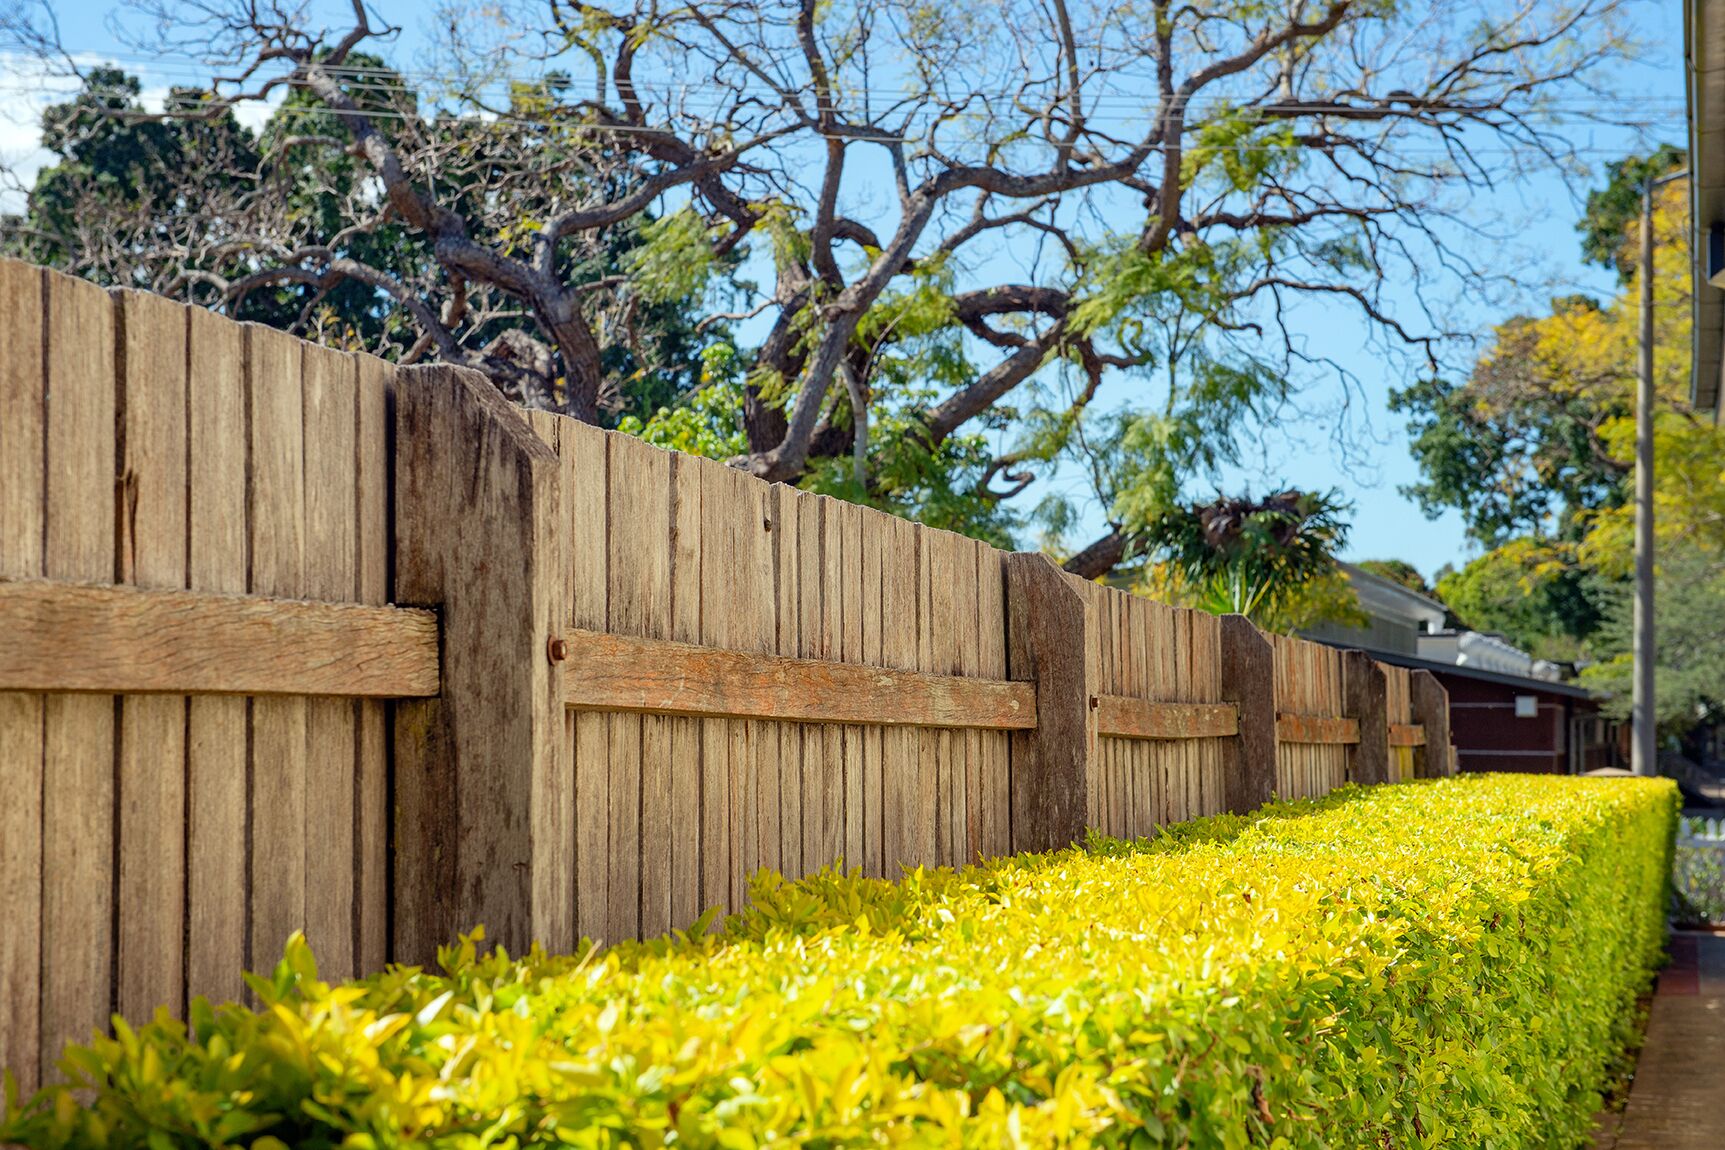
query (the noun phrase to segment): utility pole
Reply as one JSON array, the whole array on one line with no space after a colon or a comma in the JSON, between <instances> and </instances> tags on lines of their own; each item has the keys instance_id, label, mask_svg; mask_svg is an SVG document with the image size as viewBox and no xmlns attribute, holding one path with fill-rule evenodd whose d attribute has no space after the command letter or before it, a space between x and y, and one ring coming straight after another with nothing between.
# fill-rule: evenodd
<instances>
[{"instance_id":1,"label":"utility pole","mask_svg":"<svg viewBox=\"0 0 1725 1150\"><path fill-rule=\"evenodd\" d=\"M1633 617L1632 771L1639 776L1658 774L1655 671L1657 654L1655 631L1654 563L1654 386L1653 191L1662 184L1687 176L1687 171L1677 171L1655 179L1650 176L1643 182L1640 226L1639 295L1639 361L1636 401L1636 439L1634 485L1635 536L1635 575Z\"/></svg>"}]
</instances>

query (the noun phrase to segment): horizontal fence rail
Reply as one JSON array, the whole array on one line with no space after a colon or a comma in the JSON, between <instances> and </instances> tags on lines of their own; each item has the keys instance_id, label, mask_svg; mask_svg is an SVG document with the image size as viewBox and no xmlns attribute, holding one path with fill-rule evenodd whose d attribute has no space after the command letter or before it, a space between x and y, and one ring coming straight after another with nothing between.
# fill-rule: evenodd
<instances>
[{"instance_id":1,"label":"horizontal fence rail","mask_svg":"<svg viewBox=\"0 0 1725 1150\"><path fill-rule=\"evenodd\" d=\"M1426 742L1426 734L1423 724L1412 724L1392 723L1389 727L1389 745L1394 748L1412 748L1424 746Z\"/></svg>"},{"instance_id":2,"label":"horizontal fence rail","mask_svg":"<svg viewBox=\"0 0 1725 1150\"><path fill-rule=\"evenodd\" d=\"M1276 721L1277 738L1283 743L1319 746L1346 746L1359 744L1362 740L1359 721L1353 718L1316 716L1293 714L1280 714Z\"/></svg>"},{"instance_id":3,"label":"horizontal fence rail","mask_svg":"<svg viewBox=\"0 0 1725 1150\"><path fill-rule=\"evenodd\" d=\"M444 366L399 368L172 303L0 260L0 796L0 1061L27 1089L52 1073L63 1043L163 1005L182 1018L192 997L244 998L241 970L270 970L291 932L305 932L328 978L435 960L438 947L477 925L513 953L655 935L743 905L760 869L795 877L837 864L875 876L1081 842L1089 830L1132 839L1172 822L1365 783L1450 774L1448 698L1433 676L1075 578L1041 555L1008 552L505 401L483 376Z\"/></svg>"},{"instance_id":4,"label":"horizontal fence rail","mask_svg":"<svg viewBox=\"0 0 1725 1150\"><path fill-rule=\"evenodd\" d=\"M755 654L667 641L576 630L553 642L554 657L569 660L564 679L566 705L581 710L825 723L965 729L1020 730L1035 727L1035 690L1031 684L930 674L830 661Z\"/></svg>"},{"instance_id":5,"label":"horizontal fence rail","mask_svg":"<svg viewBox=\"0 0 1725 1150\"><path fill-rule=\"evenodd\" d=\"M268 695L393 698L437 695L439 689L437 620L434 612L381 606L114 586L91 586L39 581L0 581L0 617L7 627L0 647L0 691L197 695Z\"/></svg>"},{"instance_id":6,"label":"horizontal fence rail","mask_svg":"<svg viewBox=\"0 0 1725 1150\"><path fill-rule=\"evenodd\" d=\"M1119 695L1099 695L1093 699L1099 735L1142 740L1164 740L1232 737L1238 733L1238 709L1229 703L1160 703Z\"/></svg>"}]
</instances>

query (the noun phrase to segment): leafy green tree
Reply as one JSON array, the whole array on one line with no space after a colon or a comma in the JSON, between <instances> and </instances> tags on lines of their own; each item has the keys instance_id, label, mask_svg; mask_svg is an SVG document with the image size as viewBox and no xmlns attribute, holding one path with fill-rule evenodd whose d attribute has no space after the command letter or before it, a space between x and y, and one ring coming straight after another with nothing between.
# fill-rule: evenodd
<instances>
[{"instance_id":1,"label":"leafy green tree","mask_svg":"<svg viewBox=\"0 0 1725 1150\"><path fill-rule=\"evenodd\" d=\"M1369 573L1396 583L1423 595L1432 596L1434 592L1421 573L1410 563L1397 559L1388 560L1361 560L1354 565Z\"/></svg>"},{"instance_id":2,"label":"leafy green tree","mask_svg":"<svg viewBox=\"0 0 1725 1150\"><path fill-rule=\"evenodd\" d=\"M1662 730L1679 735L1701 724L1725 720L1725 556L1699 549L1674 549L1661 563L1656 582L1656 716ZM1583 670L1582 682L1606 695L1605 711L1619 718L1630 716L1634 662L1631 652L1632 596L1629 587L1616 585L1607 599L1599 645L1616 654Z\"/></svg>"},{"instance_id":3,"label":"leafy green tree","mask_svg":"<svg viewBox=\"0 0 1725 1150\"><path fill-rule=\"evenodd\" d=\"M293 88L256 134L238 123L229 106L190 88L173 92L162 115L142 106L138 79L114 68L97 68L72 98L43 112L44 144L56 160L40 170L21 216L0 221L7 250L106 284L156 291L339 346L409 363L441 353L421 321L438 295L448 294L433 320L448 340L441 357L487 369L516 399L556 388L555 365L532 318L485 282L448 284L433 242L376 202L372 170L341 143L328 108L307 88ZM638 277L653 288L634 295L590 296L589 320L619 334L597 352L606 384L599 402L608 420L687 402L699 406L704 349L728 337L727 325L701 314L700 274L665 256L687 218L646 211L557 251L553 269L565 279L606 285ZM532 235L531 215L569 190L531 185L523 152L546 164L560 145L551 127L524 142L515 126L422 111L420 96L379 57L351 52L343 76L353 107L406 136L420 125L435 136L439 162L427 171L427 184L455 210L479 220L501 200L530 218L517 232ZM553 75L537 86L514 85L504 115L525 117L568 81ZM312 271L294 260L309 251L323 267Z\"/></svg>"},{"instance_id":4,"label":"leafy green tree","mask_svg":"<svg viewBox=\"0 0 1725 1150\"><path fill-rule=\"evenodd\" d=\"M1158 561L1151 571L1155 596L1216 613L1235 613L1252 617L1275 629L1319 621L1310 617L1311 609L1325 598L1326 585L1338 576L1334 552L1345 544L1348 528L1341 515L1345 507L1337 494L1287 490L1256 501L1249 496L1219 497L1211 503L1179 507L1166 512L1150 531L1159 542Z\"/></svg>"},{"instance_id":5,"label":"leafy green tree","mask_svg":"<svg viewBox=\"0 0 1725 1150\"><path fill-rule=\"evenodd\" d=\"M1666 142L1645 155L1633 155L1606 165L1606 183L1588 195L1583 216L1577 225L1584 262L1616 270L1620 284L1627 284L1632 276L1637 251L1632 239L1641 208L1642 191L1646 180L1666 175L1681 168L1687 163L1686 149Z\"/></svg>"},{"instance_id":6,"label":"leafy green tree","mask_svg":"<svg viewBox=\"0 0 1725 1150\"><path fill-rule=\"evenodd\" d=\"M1146 550L1145 532L1300 388L1323 376L1361 385L1283 323L1300 306L1346 307L1410 361L1430 366L1445 335L1396 283L1420 293L1430 267L1466 274L1445 248L1444 205L1493 177L1471 159L1483 142L1563 159L1570 147L1547 106L1624 52L1619 0L1576 0L1508 9L1481 0L1427 7L1350 0L1076 5L1009 0L985 8L746 0L720 6L557 0L538 6L456 6L422 29L438 75L414 92L371 57L396 31L357 3L326 27L319 6L216 7L198 0L148 0L139 49L206 55L213 78L197 115L287 93L293 176L316 202L259 193L246 220L247 268L197 271L224 306L297 308L291 322L311 334L482 369L511 397L597 423L631 415L642 430L719 451L742 429L736 463L763 478L809 484L995 539L1023 525L1013 501L1062 467L1091 471L1110 529L1072 557L1073 571L1096 575ZM60 62L47 0L24 0L4 24ZM701 350L726 341L739 360L735 385L703 382ZM758 339L726 339L722 326L748 318ZM1117 441L1128 463L1095 456Z\"/></svg>"},{"instance_id":7,"label":"leafy green tree","mask_svg":"<svg viewBox=\"0 0 1725 1150\"><path fill-rule=\"evenodd\" d=\"M1578 564L1575 545L1521 536L1508 541L1440 578L1435 593L1461 624L1472 629L1503 634L1513 644L1540 658L1570 663L1587 657L1591 649L1590 639L1601 623L1612 584Z\"/></svg>"}]
</instances>

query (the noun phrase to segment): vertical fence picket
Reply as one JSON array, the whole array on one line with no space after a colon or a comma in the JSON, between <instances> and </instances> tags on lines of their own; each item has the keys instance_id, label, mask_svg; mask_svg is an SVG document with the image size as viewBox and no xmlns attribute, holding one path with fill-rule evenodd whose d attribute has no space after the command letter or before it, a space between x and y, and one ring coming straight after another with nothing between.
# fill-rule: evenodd
<instances>
[{"instance_id":1,"label":"vertical fence picket","mask_svg":"<svg viewBox=\"0 0 1725 1150\"><path fill-rule=\"evenodd\" d=\"M116 704L110 696L54 694L45 697L43 771L41 1076L49 1077L64 1043L105 1028L113 1002L111 981L115 864L113 852ZM105 291L85 282L57 276L49 278L46 296L46 508L44 572L51 579L91 583L110 582L115 576L116 397L114 308Z\"/></svg>"},{"instance_id":2,"label":"vertical fence picket","mask_svg":"<svg viewBox=\"0 0 1725 1150\"><path fill-rule=\"evenodd\" d=\"M355 711L350 699L318 698L305 701L305 864L304 922L306 935L327 978L346 978L356 972L354 946L355 776ZM356 365L349 355L311 346L303 348L304 488L304 597L332 601L352 601L357 577L357 501L353 492L357 470L357 402Z\"/></svg>"},{"instance_id":3,"label":"vertical fence picket","mask_svg":"<svg viewBox=\"0 0 1725 1150\"><path fill-rule=\"evenodd\" d=\"M202 695L190 699L187 730L188 782L188 928L187 980L190 991L221 1001L235 1001L244 993L241 976L249 957L249 875L247 841L249 699ZM244 329L200 309L189 309L188 366L188 584L194 591L245 593L249 550L247 481L248 403Z\"/></svg>"},{"instance_id":4,"label":"vertical fence picket","mask_svg":"<svg viewBox=\"0 0 1725 1150\"><path fill-rule=\"evenodd\" d=\"M185 745L187 698L171 696L133 696L122 698L118 784L117 1009L129 1017L146 1018L164 1004L179 1015L184 995L185 894ZM158 296L117 292L115 302L121 322L123 421L120 458L119 581L156 589L181 589L186 583L187 418L187 318L184 309Z\"/></svg>"},{"instance_id":5,"label":"vertical fence picket","mask_svg":"<svg viewBox=\"0 0 1725 1150\"><path fill-rule=\"evenodd\" d=\"M706 724L695 718L677 717L670 720L670 750L674 776L671 798L671 920L679 930L695 922L707 904L703 902L703 793L704 769L702 729ZM671 639L692 644L701 638L702 576L702 504L701 471L696 459L674 455L671 462Z\"/></svg>"},{"instance_id":6,"label":"vertical fence picket","mask_svg":"<svg viewBox=\"0 0 1725 1150\"><path fill-rule=\"evenodd\" d=\"M8 927L0 933L0 1068L11 1068L26 1092L37 1086L41 1028L40 1005L41 973L44 695L0 692L0 792L7 797L0 807L0 913ZM0 578L42 578L47 476L43 467L47 400L43 345L44 273L15 261L0 261L0 313L8 318L0 327L0 450Z\"/></svg>"}]
</instances>

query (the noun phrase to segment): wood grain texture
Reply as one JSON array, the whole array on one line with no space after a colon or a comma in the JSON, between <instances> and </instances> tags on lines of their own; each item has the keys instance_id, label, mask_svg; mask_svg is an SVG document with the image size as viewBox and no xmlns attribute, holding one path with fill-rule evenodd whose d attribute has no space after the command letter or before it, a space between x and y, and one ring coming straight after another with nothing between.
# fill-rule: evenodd
<instances>
[{"instance_id":1,"label":"wood grain texture","mask_svg":"<svg viewBox=\"0 0 1725 1150\"><path fill-rule=\"evenodd\" d=\"M319 958L320 975L333 980L354 976L355 889L353 879L357 855L355 785L357 722L353 703L347 699L313 698L305 703L305 936ZM357 595L357 397L353 357L325 348L309 346L302 349L302 411L305 451L304 476L305 531L302 594L310 599L343 602Z\"/></svg>"},{"instance_id":2,"label":"wood grain texture","mask_svg":"<svg viewBox=\"0 0 1725 1150\"><path fill-rule=\"evenodd\" d=\"M439 366L401 371L396 401L396 598L407 604L437 604L443 629L443 693L440 699L399 703L395 722L398 802L395 936L398 959L425 962L459 931L483 922L489 940L520 954L535 939L555 951L572 947L570 860L560 855L558 806L572 792L565 755L562 668L547 657L548 641L566 615L565 584L557 533L562 513L559 460L487 381L473 373ZM508 556L508 562L460 562L462 555ZM462 466L451 466L446 447L461 444Z\"/></svg>"},{"instance_id":3,"label":"wood grain texture","mask_svg":"<svg viewBox=\"0 0 1725 1150\"><path fill-rule=\"evenodd\" d=\"M116 702L107 696L51 695L44 700L40 1068L43 1079L50 1077L64 1045L106 1030L113 1003L115 832ZM114 308L107 294L90 283L56 275L46 280L46 451L44 576L54 580L105 582L115 577L117 399Z\"/></svg>"},{"instance_id":4,"label":"wood grain texture","mask_svg":"<svg viewBox=\"0 0 1725 1150\"><path fill-rule=\"evenodd\" d=\"M983 808L978 854L986 858L1010 854L1010 784L1009 765L1010 731L979 731L981 773L980 778ZM1006 679L1007 674L1004 552L978 544L977 602L979 643L977 673L984 678ZM897 877L899 870L888 862L887 877Z\"/></svg>"},{"instance_id":5,"label":"wood grain texture","mask_svg":"<svg viewBox=\"0 0 1725 1150\"><path fill-rule=\"evenodd\" d=\"M1410 675L1411 714L1425 731L1426 743L1415 751L1413 767L1415 778L1438 778L1453 774L1455 757L1452 751L1449 698L1443 686L1430 671L1418 670Z\"/></svg>"},{"instance_id":6,"label":"wood grain texture","mask_svg":"<svg viewBox=\"0 0 1725 1150\"><path fill-rule=\"evenodd\" d=\"M390 758L387 738L388 702L363 698L355 701L355 849L353 882L356 916L353 945L356 968L364 974L381 970L388 961L389 902L389 814ZM393 482L388 451L389 413L395 368L379 359L363 355L355 357L356 460L355 465L356 535L354 600L361 604L377 606L389 603L389 512Z\"/></svg>"},{"instance_id":7,"label":"wood grain texture","mask_svg":"<svg viewBox=\"0 0 1725 1150\"><path fill-rule=\"evenodd\" d=\"M305 460L302 343L283 333L256 325L246 325L250 456L250 592L259 595L298 599L305 591ZM279 696L252 700L249 885L250 893L250 969L272 969L290 935L305 925L306 863L306 700Z\"/></svg>"},{"instance_id":8,"label":"wood grain texture","mask_svg":"<svg viewBox=\"0 0 1725 1150\"><path fill-rule=\"evenodd\" d=\"M1419 724L1391 724L1388 729L1388 744L1393 748L1414 748L1424 746L1426 741L1424 727Z\"/></svg>"},{"instance_id":9,"label":"wood grain texture","mask_svg":"<svg viewBox=\"0 0 1725 1150\"><path fill-rule=\"evenodd\" d=\"M219 1002L240 1000L245 990L241 976L246 967L249 908L247 845L250 702L245 698L206 696L189 699L187 734L188 804L188 990ZM192 591L242 594L248 590L247 469L248 414L244 328L200 308L188 309L188 586Z\"/></svg>"},{"instance_id":10,"label":"wood grain texture","mask_svg":"<svg viewBox=\"0 0 1725 1150\"><path fill-rule=\"evenodd\" d=\"M570 651L566 687L566 704L576 709L820 723L1024 730L1036 725L1035 688L1022 683L919 673L827 660L798 659L574 629L566 637Z\"/></svg>"},{"instance_id":11,"label":"wood grain texture","mask_svg":"<svg viewBox=\"0 0 1725 1150\"><path fill-rule=\"evenodd\" d=\"M608 466L605 436L601 430L567 419L556 419L555 423L563 498L564 558L568 568L564 614L567 626L603 630L608 624L609 565ZM613 941L609 924L610 722L606 715L587 713L575 715L572 746L575 853L574 910L577 934L592 940Z\"/></svg>"},{"instance_id":12,"label":"wood grain texture","mask_svg":"<svg viewBox=\"0 0 1725 1150\"><path fill-rule=\"evenodd\" d=\"M671 921L677 929L687 928L706 909L702 901L702 721L691 718L675 717L668 720L670 740L669 753L675 778L671 798ZM676 641L695 643L700 638L702 523L700 471L691 457L673 456L671 463L671 566L671 608L669 637Z\"/></svg>"},{"instance_id":13,"label":"wood grain texture","mask_svg":"<svg viewBox=\"0 0 1725 1150\"><path fill-rule=\"evenodd\" d=\"M1083 838L1086 827L1088 794L1096 747L1096 728L1090 703L1099 677L1093 607L1069 584L1065 575L1044 555L1019 554L1007 558L1007 604L1009 615L1009 668L1013 679L1035 683L1037 727L1012 736L1012 846L1015 851L1059 849Z\"/></svg>"},{"instance_id":14,"label":"wood grain texture","mask_svg":"<svg viewBox=\"0 0 1725 1150\"><path fill-rule=\"evenodd\" d=\"M1222 788L1224 808L1233 813L1246 814L1274 798L1276 787L1276 724L1274 682L1274 659L1270 644L1246 616L1228 615L1219 619L1220 673L1223 693L1236 707L1238 736L1224 747Z\"/></svg>"},{"instance_id":15,"label":"wood grain texture","mask_svg":"<svg viewBox=\"0 0 1725 1150\"><path fill-rule=\"evenodd\" d=\"M1345 717L1326 717L1284 713L1276 717L1276 737L1282 743L1325 746L1356 745L1361 741L1359 720Z\"/></svg>"},{"instance_id":16,"label":"wood grain texture","mask_svg":"<svg viewBox=\"0 0 1725 1150\"><path fill-rule=\"evenodd\" d=\"M0 931L0 1069L12 1070L26 1094L38 1086L40 1033L43 751L45 701L40 695L0 693L0 793L7 797L0 807L0 919L7 927ZM44 455L47 393L43 351L44 275L40 270L8 259L0 264L0 399L0 557L0 578L38 578L42 577L46 486Z\"/></svg>"},{"instance_id":17,"label":"wood grain texture","mask_svg":"<svg viewBox=\"0 0 1725 1150\"><path fill-rule=\"evenodd\" d=\"M438 621L434 611L307 600L34 581L0 581L0 620L8 630L8 643L0 649L0 690L186 695L193 694L394 698L432 696L438 694Z\"/></svg>"},{"instance_id":18,"label":"wood grain texture","mask_svg":"<svg viewBox=\"0 0 1725 1150\"><path fill-rule=\"evenodd\" d=\"M773 650L781 656L798 657L801 646L800 572L801 522L798 491L786 486L777 491L777 506L773 525L775 630ZM774 727L777 736L779 805L779 871L789 879L804 875L805 800L803 791L805 730L801 725L785 723Z\"/></svg>"},{"instance_id":19,"label":"wood grain texture","mask_svg":"<svg viewBox=\"0 0 1725 1150\"><path fill-rule=\"evenodd\" d=\"M1233 704L1158 703L1123 695L1102 694L1095 697L1096 723L1100 735L1131 739L1166 740L1217 738L1236 735L1238 728L1238 714Z\"/></svg>"},{"instance_id":20,"label":"wood grain texture","mask_svg":"<svg viewBox=\"0 0 1725 1150\"><path fill-rule=\"evenodd\" d=\"M670 772L668 731L663 718L621 714L611 716L608 725L608 772L610 858L608 883L607 938L637 937L644 930L644 911L658 934L668 929L670 918ZM669 631L671 603L670 558L670 454L624 436L606 436L608 474L631 476L628 482L607 484L607 520L620 528L610 532L607 593L609 629L623 636L663 636ZM581 672L580 643L573 642L565 673L565 691Z\"/></svg>"},{"instance_id":21,"label":"wood grain texture","mask_svg":"<svg viewBox=\"0 0 1725 1150\"><path fill-rule=\"evenodd\" d=\"M186 885L185 814L187 700L182 696L132 697L121 700L118 814L116 1006L128 1018L148 1018L162 1005L181 1015L186 991L184 965ZM120 440L119 579L141 587L180 589L186 584L187 492L187 321L184 308L158 296L115 292L122 342L120 389L124 431ZM154 629L146 628L131 642L110 637L97 644L96 666L154 648ZM63 659L70 638L78 645L90 636L81 626L55 621L44 628L25 625L23 633L44 636ZM32 665L45 667L56 657L47 650L23 656ZM0 585L0 619L10 617L6 585Z\"/></svg>"},{"instance_id":22,"label":"wood grain texture","mask_svg":"<svg viewBox=\"0 0 1725 1150\"><path fill-rule=\"evenodd\" d=\"M1359 724L1359 741L1351 749L1348 768L1348 780L1365 785L1393 782L1391 771L1386 676L1383 667L1363 651L1342 651L1346 714Z\"/></svg>"}]
</instances>

